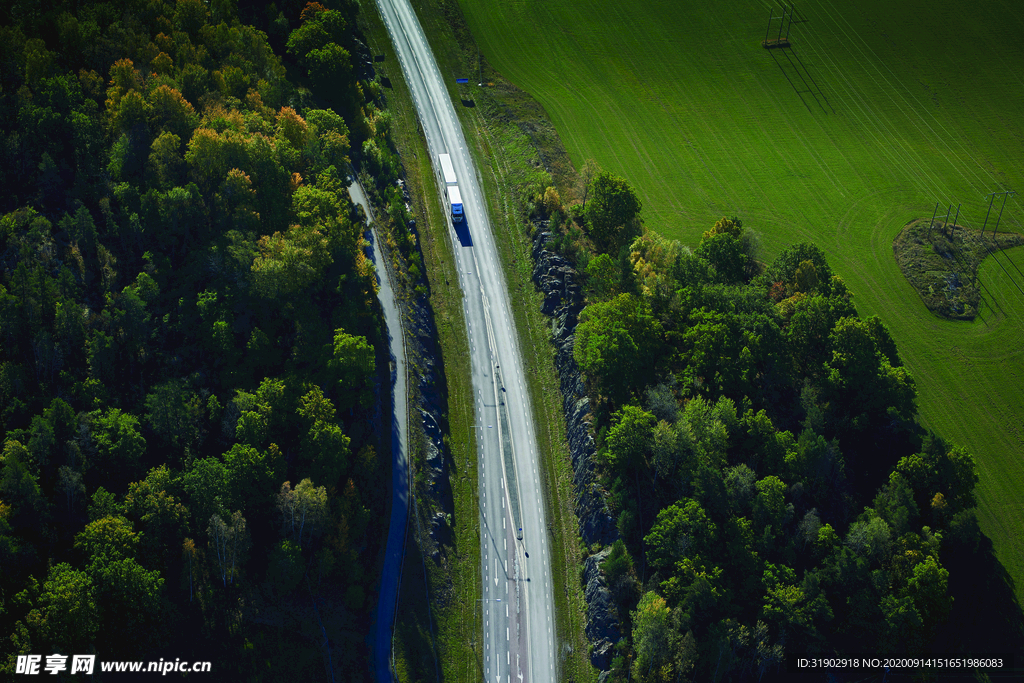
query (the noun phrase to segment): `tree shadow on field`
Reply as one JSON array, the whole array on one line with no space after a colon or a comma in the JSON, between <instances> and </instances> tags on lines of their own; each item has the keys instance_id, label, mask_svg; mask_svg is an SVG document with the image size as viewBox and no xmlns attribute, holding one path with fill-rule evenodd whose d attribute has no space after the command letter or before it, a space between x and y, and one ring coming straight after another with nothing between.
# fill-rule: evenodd
<instances>
[{"instance_id":1,"label":"tree shadow on field","mask_svg":"<svg viewBox=\"0 0 1024 683\"><path fill-rule=\"evenodd\" d=\"M1002 256L1009 265L1024 279L1024 273L1008 255L1002 253ZM1017 288L1020 289L1017 278L1012 275L1009 270L1004 267L1007 275ZM1002 260L996 257L998 251L994 251L990 254L995 262L1002 264Z\"/></svg>"},{"instance_id":2,"label":"tree shadow on field","mask_svg":"<svg viewBox=\"0 0 1024 683\"><path fill-rule=\"evenodd\" d=\"M942 653L969 655L995 653L1012 655L1017 672L1024 670L1024 614L1016 596L1014 580L995 555L992 540L975 527L976 541L968 542L951 539L942 557L943 566L949 571L948 592L955 598L948 622L937 635L936 645Z\"/></svg>"},{"instance_id":3,"label":"tree shadow on field","mask_svg":"<svg viewBox=\"0 0 1024 683\"><path fill-rule=\"evenodd\" d=\"M396 650L395 655L398 678L411 681L438 680L438 653L435 647L435 634L437 627L428 604L429 598L425 590L424 571L424 556L414 538L415 534L410 534L406 546L405 569L402 578L393 645Z\"/></svg>"},{"instance_id":4,"label":"tree shadow on field","mask_svg":"<svg viewBox=\"0 0 1024 683\"><path fill-rule=\"evenodd\" d=\"M994 312L1001 314L1003 318L1007 317L1006 311L1004 310L999 301L994 295L992 291L982 280L979 275L977 282L984 293L980 303L987 304L989 309ZM988 327L988 321L982 316L983 306L979 304L978 309L977 317L981 319L984 324Z\"/></svg>"},{"instance_id":5,"label":"tree shadow on field","mask_svg":"<svg viewBox=\"0 0 1024 683\"><path fill-rule=\"evenodd\" d=\"M793 46L767 50L810 113L814 113L803 95L806 93L811 95L824 113L836 113L823 91L811 74L806 65L793 48ZM782 60L775 56L775 52L782 52L785 56L788 69ZM800 81L804 89L799 89L794 77Z\"/></svg>"},{"instance_id":6,"label":"tree shadow on field","mask_svg":"<svg viewBox=\"0 0 1024 683\"><path fill-rule=\"evenodd\" d=\"M1018 302L1024 299L1024 289L1017 277L1015 277L1012 271L1006 267L1003 262L1010 265L1014 270L1024 278L1024 275L1011 258L1004 254L1000 256L998 251L993 251L987 255L998 265L1014 287L1016 295L1012 289L1006 288L1002 291L1009 300L1010 296ZM985 290L989 295L992 301L996 302L995 297L991 293L986 286ZM1006 314L1001 307L999 309L1001 313Z\"/></svg>"}]
</instances>

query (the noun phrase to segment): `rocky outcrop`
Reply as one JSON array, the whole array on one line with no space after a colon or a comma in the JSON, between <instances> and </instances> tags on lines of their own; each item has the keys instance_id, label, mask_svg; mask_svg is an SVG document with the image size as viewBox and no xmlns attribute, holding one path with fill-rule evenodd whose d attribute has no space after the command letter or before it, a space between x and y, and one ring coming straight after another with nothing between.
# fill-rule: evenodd
<instances>
[{"instance_id":1,"label":"rocky outcrop","mask_svg":"<svg viewBox=\"0 0 1024 683\"><path fill-rule=\"evenodd\" d=\"M590 427L590 406L581 372L573 356L574 336L579 314L584 306L582 290L576 279L576 271L568 261L550 249L551 233L538 229L534 236L532 253L534 261L533 280L545 296L541 311L552 318L552 341L556 348L556 368L559 375L575 489L577 494L576 512L579 520L581 537L588 546L596 542L607 545L618 537L614 521L596 481L594 456L595 446Z\"/></svg>"},{"instance_id":2,"label":"rocky outcrop","mask_svg":"<svg viewBox=\"0 0 1024 683\"><path fill-rule=\"evenodd\" d=\"M361 80L373 80L376 74L375 70L373 66L374 60L371 52L367 45L357 38L355 40L355 49L351 59L351 63L356 71L357 77Z\"/></svg>"},{"instance_id":3,"label":"rocky outcrop","mask_svg":"<svg viewBox=\"0 0 1024 683\"><path fill-rule=\"evenodd\" d=\"M588 618L585 632L592 645L591 662L597 668L606 672L611 666L614 646L621 636L616 609L613 596L600 569L601 565L612 550L609 545L598 553L585 559L583 578L585 586L585 597L588 608Z\"/></svg>"},{"instance_id":4,"label":"rocky outcrop","mask_svg":"<svg viewBox=\"0 0 1024 683\"><path fill-rule=\"evenodd\" d=\"M444 417L447 411L444 387L446 379L439 363L441 353L437 343L437 332L433 314L426 297L421 295L414 298L407 310L407 354L412 362L415 391L411 392L419 414L424 458L423 472L426 484L426 492L439 510L435 510L427 532L431 541L424 550L435 561L440 560L440 547L451 542L451 529L448 521L454 513L454 504L449 478L451 455L443 437L449 428Z\"/></svg>"},{"instance_id":5,"label":"rocky outcrop","mask_svg":"<svg viewBox=\"0 0 1024 683\"><path fill-rule=\"evenodd\" d=\"M573 356L573 348L578 317L584 306L583 290L576 280L577 274L571 263L550 249L551 234L539 228L534 235L532 253L534 261L533 281L544 294L542 312L552 318L552 341L556 348L556 368L559 375L575 491L577 496L576 509L581 537L587 546L597 542L608 547L619 535L596 476L594 458L596 450L591 430L590 404L580 370ZM611 666L614 645L621 637L617 613L613 598L599 567L610 551L610 546L602 551L588 558L584 567L585 598L588 611L586 634L592 645L591 663L606 673Z\"/></svg>"}]
</instances>

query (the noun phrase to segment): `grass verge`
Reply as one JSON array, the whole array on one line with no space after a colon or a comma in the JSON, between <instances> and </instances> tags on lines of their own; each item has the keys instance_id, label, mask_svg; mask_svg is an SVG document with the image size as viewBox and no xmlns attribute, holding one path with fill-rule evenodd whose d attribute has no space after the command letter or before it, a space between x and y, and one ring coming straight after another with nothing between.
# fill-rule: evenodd
<instances>
[{"instance_id":1,"label":"grass verge","mask_svg":"<svg viewBox=\"0 0 1024 683\"><path fill-rule=\"evenodd\" d=\"M436 373L441 378L448 409L446 439L451 455L449 478L454 504L452 540L432 555L433 544L425 534L436 506L433 496L424 489L422 476L415 476L415 517L408 537L395 638L395 669L400 681L442 680L449 681L474 681L482 678L482 662L479 651L482 629L477 607L480 594L476 451L470 381L469 352L453 256L439 206L427 149L418 126L415 110L398 61L375 5L369 4L360 15L373 54L384 60L374 64L382 81L391 85L385 92L393 119L395 138L403 163L411 199L411 211L418 225L419 244L430 287L429 301L434 315L442 358ZM414 471L423 472L424 448L414 435L410 448ZM410 358L412 364L423 364L423 358Z\"/></svg>"}]
</instances>

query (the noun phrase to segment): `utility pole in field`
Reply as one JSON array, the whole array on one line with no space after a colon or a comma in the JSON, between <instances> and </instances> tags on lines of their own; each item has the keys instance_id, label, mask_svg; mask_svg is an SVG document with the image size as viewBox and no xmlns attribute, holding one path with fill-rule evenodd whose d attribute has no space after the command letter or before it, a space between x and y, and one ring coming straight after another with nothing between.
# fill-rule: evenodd
<instances>
[{"instance_id":1,"label":"utility pole in field","mask_svg":"<svg viewBox=\"0 0 1024 683\"><path fill-rule=\"evenodd\" d=\"M776 47L789 47L788 43L793 14L793 6L787 7L783 4L782 11L777 38L774 42L770 42L769 37L772 24L774 20L774 8L770 8L770 15L766 31L765 38L762 43L763 47L767 48ZM786 37L782 38L782 31L784 27L786 30ZM789 20L788 25L786 21L788 15Z\"/></svg>"},{"instance_id":2,"label":"utility pole in field","mask_svg":"<svg viewBox=\"0 0 1024 683\"><path fill-rule=\"evenodd\" d=\"M988 211L986 215L985 224L983 224L982 237L984 236L985 227L990 213L995 196L999 194L1003 194L1003 200L997 220L993 230L993 238L998 227L998 224L1005 206L1005 202L1008 196L1012 196L1016 195L1016 191L1006 190L1007 191L994 192L989 194L990 198L990 203Z\"/></svg>"}]
</instances>

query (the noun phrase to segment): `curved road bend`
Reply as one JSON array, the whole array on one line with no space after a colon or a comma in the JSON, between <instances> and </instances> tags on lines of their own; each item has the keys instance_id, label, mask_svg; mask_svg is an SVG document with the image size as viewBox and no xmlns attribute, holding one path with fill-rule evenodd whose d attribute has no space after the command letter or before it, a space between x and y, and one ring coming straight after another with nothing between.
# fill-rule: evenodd
<instances>
[{"instance_id":1,"label":"curved road bend","mask_svg":"<svg viewBox=\"0 0 1024 683\"><path fill-rule=\"evenodd\" d=\"M375 230L371 233L372 258L377 269L378 295L388 332L391 367L392 412L391 416L392 484L392 507L380 587L371 635L375 669L379 672L390 670L391 638L396 609L409 509L410 474L407 450L407 426L406 356L400 315L384 257L378 245L378 236ZM363 207L372 226L372 210L357 180L353 179L348 190L353 202Z\"/></svg>"},{"instance_id":2,"label":"curved road bend","mask_svg":"<svg viewBox=\"0 0 1024 683\"><path fill-rule=\"evenodd\" d=\"M510 313L508 294L490 227L480 183L449 95L417 18L407 0L378 0L378 5L393 42L415 102L433 163L442 152L450 154L458 177L470 240L461 242L449 223L450 237L455 246L469 339L478 442L482 594L481 613L485 641L478 652L485 680L497 683L544 683L556 681L553 602L547 521L539 475L537 446L516 332ZM377 668L378 682L391 682L390 672ZM390 642L377 641L377 646L390 648ZM388 661L377 653L375 661Z\"/></svg>"}]
</instances>

